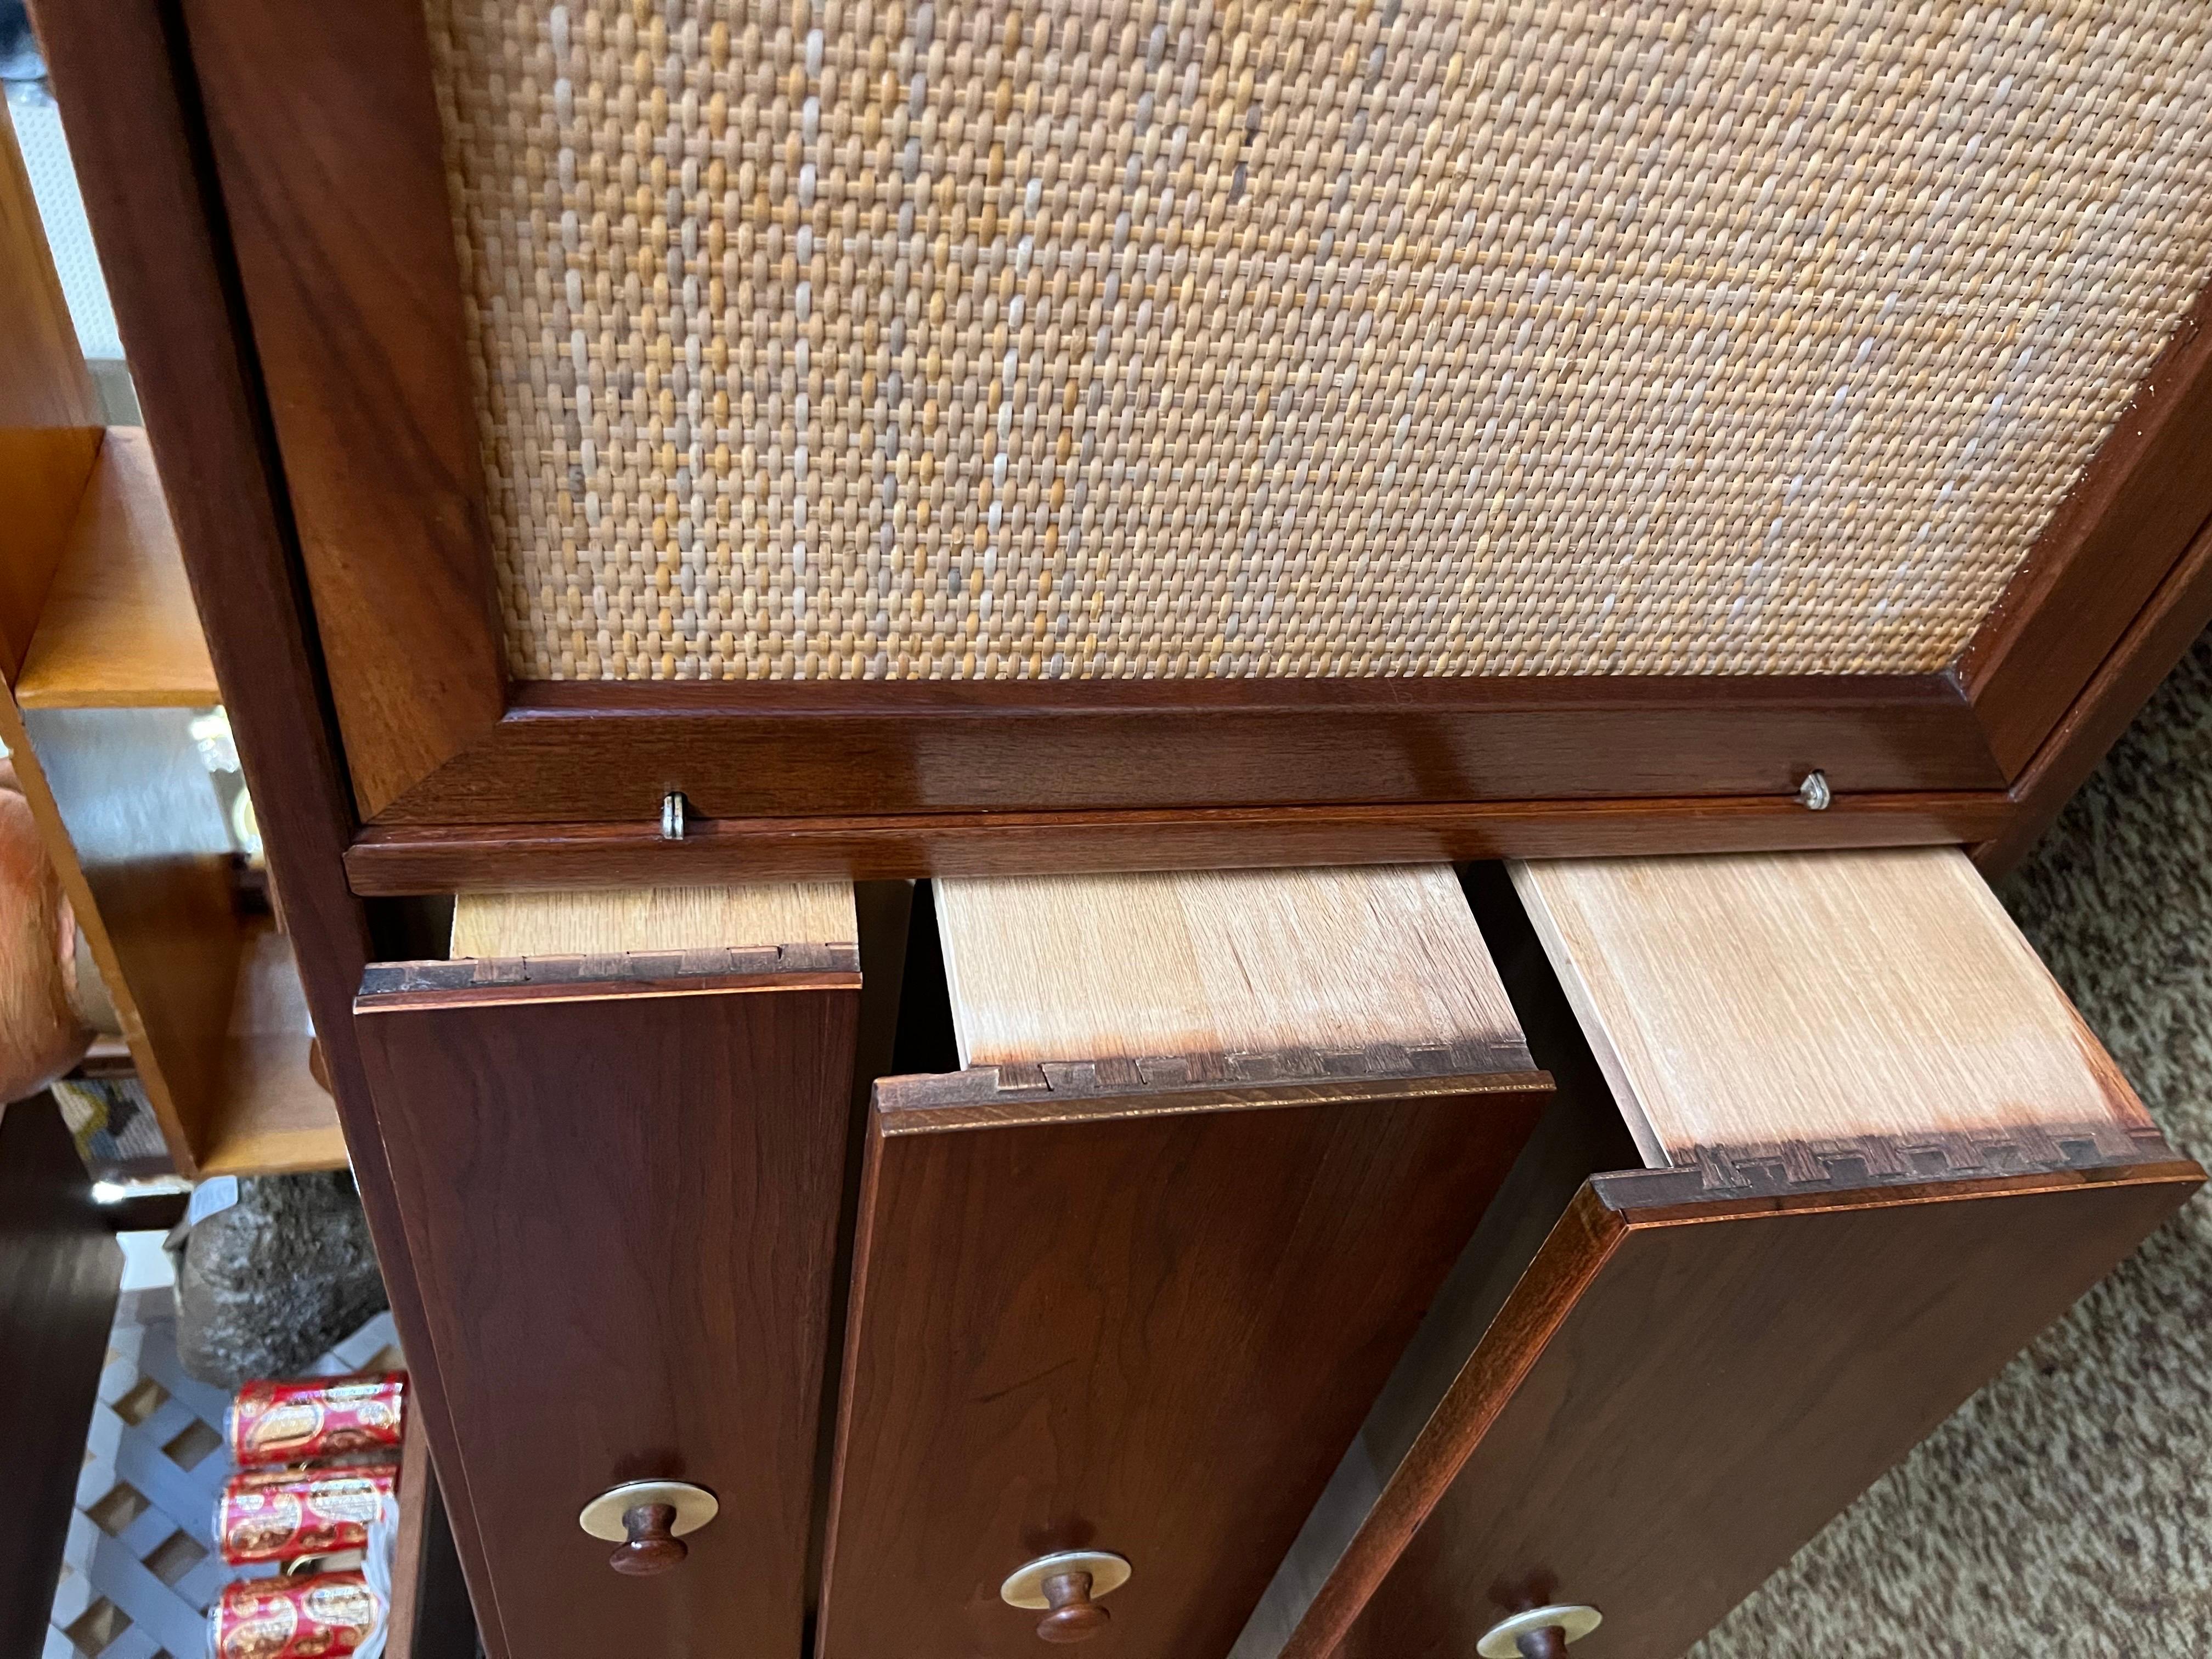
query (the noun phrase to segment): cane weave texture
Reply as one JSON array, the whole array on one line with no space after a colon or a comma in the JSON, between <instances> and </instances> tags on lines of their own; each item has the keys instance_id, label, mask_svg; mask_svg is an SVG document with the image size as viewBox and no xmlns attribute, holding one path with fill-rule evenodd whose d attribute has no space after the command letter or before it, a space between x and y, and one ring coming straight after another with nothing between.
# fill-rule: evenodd
<instances>
[{"instance_id":1,"label":"cane weave texture","mask_svg":"<svg viewBox=\"0 0 2212 1659\"><path fill-rule=\"evenodd\" d=\"M1863 0L584 0L565 6L430 0L511 665L523 678L1014 678L1916 672L1954 658L2190 307L2212 266L2212 9L2189 0L1987 5Z\"/></svg>"}]
</instances>

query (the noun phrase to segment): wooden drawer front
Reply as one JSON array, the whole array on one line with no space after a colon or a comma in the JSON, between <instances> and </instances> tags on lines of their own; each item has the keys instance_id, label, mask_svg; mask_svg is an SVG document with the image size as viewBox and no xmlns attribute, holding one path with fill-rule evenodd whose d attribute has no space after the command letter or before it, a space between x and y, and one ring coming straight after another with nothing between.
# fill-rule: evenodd
<instances>
[{"instance_id":1,"label":"wooden drawer front","mask_svg":"<svg viewBox=\"0 0 2212 1659\"><path fill-rule=\"evenodd\" d=\"M489 1582L471 1584L495 1659L638 1651L668 1656L726 1653L733 1638L764 1659L798 1655L836 1231L848 1128L859 977L847 949L789 971L799 952L765 952L767 971L701 973L698 957L443 964L372 970L356 1019L425 1297L458 1446L436 1449L454 1507L472 1516ZM581 1508L608 1487L638 1480L684 1480L716 1494L720 1515L685 1540L690 1559L658 1577L624 1577L609 1569L610 1545L579 1529ZM506 974L532 982L474 984Z\"/></svg>"},{"instance_id":2,"label":"wooden drawer front","mask_svg":"<svg viewBox=\"0 0 2212 1659\"><path fill-rule=\"evenodd\" d=\"M879 1083L871 1115L818 1651L828 1659L968 1659L1041 1653L1036 1614L1003 1604L1000 1583L1029 1559L1079 1547L1127 1557L1130 1582L1101 1601L1112 1620L1095 1650L1134 1658L1217 1659L1226 1651L1442 1278L1515 1158L1549 1084L1529 1073L1190 1087L1146 1086L1133 1066L1043 1068L1030 1088L997 1088L998 1069Z\"/></svg>"},{"instance_id":3,"label":"wooden drawer front","mask_svg":"<svg viewBox=\"0 0 2212 1659\"><path fill-rule=\"evenodd\" d=\"M1682 1652L2177 1207L2202 1177L2193 1164L2169 1161L2094 1171L1684 1203L1663 1185L1656 1204L1638 1200L1644 1175L1598 1178L1577 1197L1470 1360L1285 1648L1284 1659L1468 1659L1483 1634L1518 1606L1589 1603L1605 1622L1571 1649L1575 1659L1660 1659Z\"/></svg>"},{"instance_id":4,"label":"wooden drawer front","mask_svg":"<svg viewBox=\"0 0 2212 1659\"><path fill-rule=\"evenodd\" d=\"M1476 884L1476 908L1538 1059L1560 1085L1515 1191L1565 1213L1546 1237L1486 1265L1480 1294L1444 1298L1342 1467L1238 1644L1235 1659L1456 1659L1515 1648L1496 1628L1511 1614L1546 1607L1595 1607L1602 1622L1574 1634L1573 1659L1664 1659L1686 1649L2177 1208L2204 1176L2167 1148L2138 1100L1960 854L1930 851L1523 866ZM1620 1137L1622 1121L1651 1168L1595 1173L1575 1152Z\"/></svg>"}]
</instances>

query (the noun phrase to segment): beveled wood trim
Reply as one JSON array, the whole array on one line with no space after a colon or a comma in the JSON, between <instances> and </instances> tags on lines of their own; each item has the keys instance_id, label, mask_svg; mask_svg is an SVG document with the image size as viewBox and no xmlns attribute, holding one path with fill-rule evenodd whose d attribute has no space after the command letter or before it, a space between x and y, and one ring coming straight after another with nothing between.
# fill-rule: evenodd
<instances>
[{"instance_id":1,"label":"beveled wood trim","mask_svg":"<svg viewBox=\"0 0 2212 1659\"><path fill-rule=\"evenodd\" d=\"M696 817L795 819L960 811L997 813L1313 805L1590 799L1795 793L1807 772L1820 769L1837 793L1977 790L2006 784L1959 687L1946 675L1851 678L1583 678L1320 681L525 685L491 735L376 815L378 825L657 821L664 793L680 789Z\"/></svg>"},{"instance_id":2,"label":"beveled wood trim","mask_svg":"<svg viewBox=\"0 0 2212 1659\"><path fill-rule=\"evenodd\" d=\"M2212 525L2199 534L2011 787L2012 807L1999 834L1974 848L1975 862L1993 880L2023 859L2073 794L2086 782L2151 695L2212 620Z\"/></svg>"},{"instance_id":3,"label":"beveled wood trim","mask_svg":"<svg viewBox=\"0 0 2212 1659\"><path fill-rule=\"evenodd\" d=\"M258 816L402 1342L415 1358L413 1393L443 1468L456 1548L480 1583L481 1541L429 1336L410 1239L400 1218L350 1017L352 994L371 952L366 912L346 886L341 856L356 825L276 458L219 204L206 168L189 73L166 0L40 0L35 20L194 596ZM497 1642L497 1609L488 1595L477 1611Z\"/></svg>"},{"instance_id":4,"label":"beveled wood trim","mask_svg":"<svg viewBox=\"0 0 2212 1659\"><path fill-rule=\"evenodd\" d=\"M1993 791L1838 796L1827 811L1810 812L1792 797L1291 806L1109 812L923 814L802 819L695 820L683 842L662 841L657 823L443 825L363 830L345 856L349 878L358 894L389 896L520 887L847 877L851 879L1401 862L1969 843L1998 836L2011 806L2007 795Z\"/></svg>"},{"instance_id":5,"label":"beveled wood trim","mask_svg":"<svg viewBox=\"0 0 2212 1659\"><path fill-rule=\"evenodd\" d=\"M506 679L474 392L425 17L413 0L182 0L186 34L311 591L355 791L367 817L489 732L504 707Z\"/></svg>"},{"instance_id":6,"label":"beveled wood trim","mask_svg":"<svg viewBox=\"0 0 2212 1659\"><path fill-rule=\"evenodd\" d=\"M2181 560L2212 513L2212 287L2198 298L2127 407L2034 543L2025 561L1959 659L1960 678L2008 778L2017 778L2123 639L2133 618Z\"/></svg>"}]
</instances>

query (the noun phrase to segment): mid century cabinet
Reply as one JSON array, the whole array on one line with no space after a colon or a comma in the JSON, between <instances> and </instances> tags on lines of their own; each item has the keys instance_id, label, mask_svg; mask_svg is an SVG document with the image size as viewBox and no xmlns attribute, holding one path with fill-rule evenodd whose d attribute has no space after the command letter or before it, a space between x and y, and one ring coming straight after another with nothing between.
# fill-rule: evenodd
<instances>
[{"instance_id":1,"label":"mid century cabinet","mask_svg":"<svg viewBox=\"0 0 2212 1659\"><path fill-rule=\"evenodd\" d=\"M1271 6L1218 1L47 0L34 9L147 418L144 442L30 399L8 405L19 453L155 471L258 810L283 918L400 1321L478 1616L495 1659L599 1651L1014 1655L1042 1638L1186 1659L1680 1650L2160 1221L2202 1177L2176 1158L1980 883L2021 854L2212 613L2212 22L2181 3L1900 13L1840 3ZM67 502L21 532L15 588L67 568Z\"/></svg>"}]
</instances>

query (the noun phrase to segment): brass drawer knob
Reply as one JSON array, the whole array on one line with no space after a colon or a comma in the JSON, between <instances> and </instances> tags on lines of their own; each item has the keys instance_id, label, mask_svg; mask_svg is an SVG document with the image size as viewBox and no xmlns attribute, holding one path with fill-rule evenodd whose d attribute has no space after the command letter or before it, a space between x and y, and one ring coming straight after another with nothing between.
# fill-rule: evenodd
<instances>
[{"instance_id":1,"label":"brass drawer knob","mask_svg":"<svg viewBox=\"0 0 2212 1659\"><path fill-rule=\"evenodd\" d=\"M1519 1612L1492 1627L1477 1643L1476 1652L1484 1659L1565 1659L1568 1644L1598 1627L1602 1615L1593 1607L1580 1605L1552 1605Z\"/></svg>"},{"instance_id":2,"label":"brass drawer knob","mask_svg":"<svg viewBox=\"0 0 2212 1659\"><path fill-rule=\"evenodd\" d=\"M685 1482L637 1481L613 1487L585 1506L578 1523L589 1535L617 1543L608 1561L614 1571L630 1576L653 1576L672 1570L687 1558L689 1551L682 1537L708 1524L719 1510L718 1499L708 1490Z\"/></svg>"},{"instance_id":3,"label":"brass drawer knob","mask_svg":"<svg viewBox=\"0 0 2212 1659\"><path fill-rule=\"evenodd\" d=\"M1001 1599L1014 1607L1045 1610L1036 1626L1039 1638L1051 1643L1073 1643L1094 1637L1110 1622L1110 1614L1097 1600L1128 1581L1132 1570L1127 1559L1112 1553L1085 1550L1054 1553L1027 1562L1006 1579L1001 1588Z\"/></svg>"}]
</instances>

